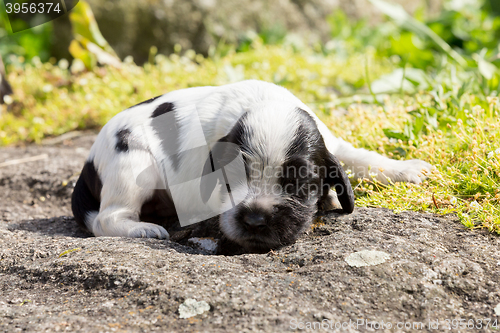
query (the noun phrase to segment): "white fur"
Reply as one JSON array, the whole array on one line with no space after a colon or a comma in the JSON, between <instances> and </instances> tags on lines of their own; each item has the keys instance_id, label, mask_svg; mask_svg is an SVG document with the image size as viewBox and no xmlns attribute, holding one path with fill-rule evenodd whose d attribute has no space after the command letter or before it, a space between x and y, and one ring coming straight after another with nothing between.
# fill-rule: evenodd
<instances>
[{"instance_id":1,"label":"white fur","mask_svg":"<svg viewBox=\"0 0 500 333\"><path fill-rule=\"evenodd\" d=\"M394 181L406 181L418 183L423 179L422 170L432 168L429 164L419 160L396 161L364 149L357 149L340 138L336 138L308 107L286 89L270 83L252 80L216 87L203 87L184 89L165 94L152 102L133 107L118 114L104 126L91 150L89 159L93 161L102 182L101 203L99 214L89 213L85 222L88 228L97 236L149 237L168 238L167 230L157 225L138 221L142 204L152 197L155 188L165 188L166 180L161 178L162 168L167 171L168 182L181 179L188 174L200 174L209 149L200 149L199 153L182 159L178 171L174 171L170 159L164 156L157 133L153 133L151 114L161 103L170 102L175 105L177 121L181 125L180 140L182 149L198 147L205 141L211 146L230 131L240 117L247 111L252 110L247 121L251 123L259 122L257 127L263 130L253 133L251 152L245 156L252 161L254 157L265 155L267 165L281 165L284 161L287 142L291 141L299 121L295 112L288 112L298 107L308 112L314 119L329 151L340 159L357 177L368 177L369 171L377 174L376 179L387 184L387 177ZM132 149L125 153L116 152L116 132L125 127L131 131L129 143ZM192 181L180 201L187 209L200 205L200 199L191 197L194 189L199 188L199 181ZM221 215L221 226L228 234L233 232L230 211ZM135 181L138 172L154 165L154 171L146 175L145 184L137 185ZM229 204L224 192L220 197L214 195L209 204L213 206L220 205L224 208ZM256 199L250 195L243 204ZM274 184L258 184L260 189ZM201 124L204 134L195 129ZM270 201L277 201L278 197L270 197ZM268 134L276 132L276 137Z\"/></svg>"}]
</instances>

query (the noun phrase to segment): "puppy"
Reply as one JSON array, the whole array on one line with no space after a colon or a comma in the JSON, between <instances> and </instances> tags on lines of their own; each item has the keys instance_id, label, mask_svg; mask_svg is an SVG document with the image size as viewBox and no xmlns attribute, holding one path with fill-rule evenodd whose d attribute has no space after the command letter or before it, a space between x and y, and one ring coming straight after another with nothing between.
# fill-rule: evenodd
<instances>
[{"instance_id":1,"label":"puppy","mask_svg":"<svg viewBox=\"0 0 500 333\"><path fill-rule=\"evenodd\" d=\"M72 198L72 209L77 222L97 236L111 236L169 238L169 233L161 226L152 222L163 222L177 217L182 227L217 216L222 234L248 252L260 252L293 243L301 233L307 229L318 209L350 214L354 208L354 197L349 179L340 162L355 178L374 177L385 184L388 180L418 183L424 178L422 171L432 169L429 164L419 160L400 161L389 159L374 152L356 148L339 138L334 137L328 129L308 107L286 89L270 83L252 80L216 87L195 87L171 92L144 102L119 113L104 126L98 136L76 184Z\"/></svg>"}]
</instances>

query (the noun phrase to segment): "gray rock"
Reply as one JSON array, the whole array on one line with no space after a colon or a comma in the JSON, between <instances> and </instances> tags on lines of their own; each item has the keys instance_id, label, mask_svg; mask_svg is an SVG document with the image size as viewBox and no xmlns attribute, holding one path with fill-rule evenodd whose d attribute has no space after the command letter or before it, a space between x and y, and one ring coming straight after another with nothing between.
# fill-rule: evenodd
<instances>
[{"instance_id":1,"label":"gray rock","mask_svg":"<svg viewBox=\"0 0 500 333\"><path fill-rule=\"evenodd\" d=\"M71 216L69 201L74 174L78 174L86 158L77 152L77 148L89 149L93 136L74 139L54 147L0 148L0 161L47 153L48 159L0 169L0 331L70 331L79 332L134 331L278 332L290 330L295 326L322 322L332 326L351 321L351 326L342 331L353 332L375 330L356 326L361 320L381 323L422 323L425 331L429 331L429 321L438 320L442 332L446 319L495 318L500 298L498 284L500 253L500 238L483 230L467 231L455 217L413 212L394 213L386 209L356 208L353 214L344 216L333 214L319 217L316 226L292 245L270 253L227 256L209 255L203 250L169 241L155 239L95 238L80 230ZM367 249L381 251L390 255L390 260L374 266L354 267L345 262L346 255ZM210 304L210 310L186 319L180 318L179 308L189 298ZM42 202L38 198L42 195L48 199Z\"/></svg>"},{"instance_id":2,"label":"gray rock","mask_svg":"<svg viewBox=\"0 0 500 333\"><path fill-rule=\"evenodd\" d=\"M356 252L349 255L345 260L350 266L357 267L371 266L378 265L383 263L390 258L390 255L386 253L381 251L367 250Z\"/></svg>"},{"instance_id":3,"label":"gray rock","mask_svg":"<svg viewBox=\"0 0 500 333\"><path fill-rule=\"evenodd\" d=\"M194 299L189 298L183 303L179 306L179 317L182 319L190 318L203 313L210 310L210 307L208 303L204 301L199 302Z\"/></svg>"}]
</instances>

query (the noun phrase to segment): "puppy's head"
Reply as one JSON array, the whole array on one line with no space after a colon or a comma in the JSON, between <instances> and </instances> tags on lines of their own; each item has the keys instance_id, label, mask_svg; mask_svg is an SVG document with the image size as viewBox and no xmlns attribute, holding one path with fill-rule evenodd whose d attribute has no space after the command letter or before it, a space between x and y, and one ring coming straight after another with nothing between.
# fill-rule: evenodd
<instances>
[{"instance_id":1,"label":"puppy's head","mask_svg":"<svg viewBox=\"0 0 500 333\"><path fill-rule=\"evenodd\" d=\"M214 165L221 167L227 165L236 158L243 158L247 179L240 181L241 187L227 188L228 192L223 198L223 212L220 217L220 228L227 238L239 244L246 250L252 252L264 252L274 248L293 243L301 233L309 227L317 209L318 201L327 196L330 188L335 188L344 212L351 213L354 206L354 197L348 178L336 157L328 152L314 120L306 111L283 102L268 102L254 108L243 115L232 129L229 134L218 141L212 148L211 154L205 165L206 175ZM216 187L215 183L201 180L202 199L206 202ZM244 189L245 194L241 202L232 207L232 197ZM231 171L226 169L227 177L231 178Z\"/></svg>"}]
</instances>

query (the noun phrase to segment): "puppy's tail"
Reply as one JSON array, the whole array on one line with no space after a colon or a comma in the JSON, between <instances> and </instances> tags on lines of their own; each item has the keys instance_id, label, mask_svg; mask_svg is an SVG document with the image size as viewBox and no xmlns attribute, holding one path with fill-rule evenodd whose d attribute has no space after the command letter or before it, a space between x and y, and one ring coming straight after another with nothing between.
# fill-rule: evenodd
<instances>
[{"instance_id":1,"label":"puppy's tail","mask_svg":"<svg viewBox=\"0 0 500 333\"><path fill-rule=\"evenodd\" d=\"M100 206L100 195L102 184L96 171L92 161L88 161L84 166L74 189L72 196L72 209L76 222L82 227L90 231L92 230L91 227L93 221L99 212Z\"/></svg>"}]
</instances>

